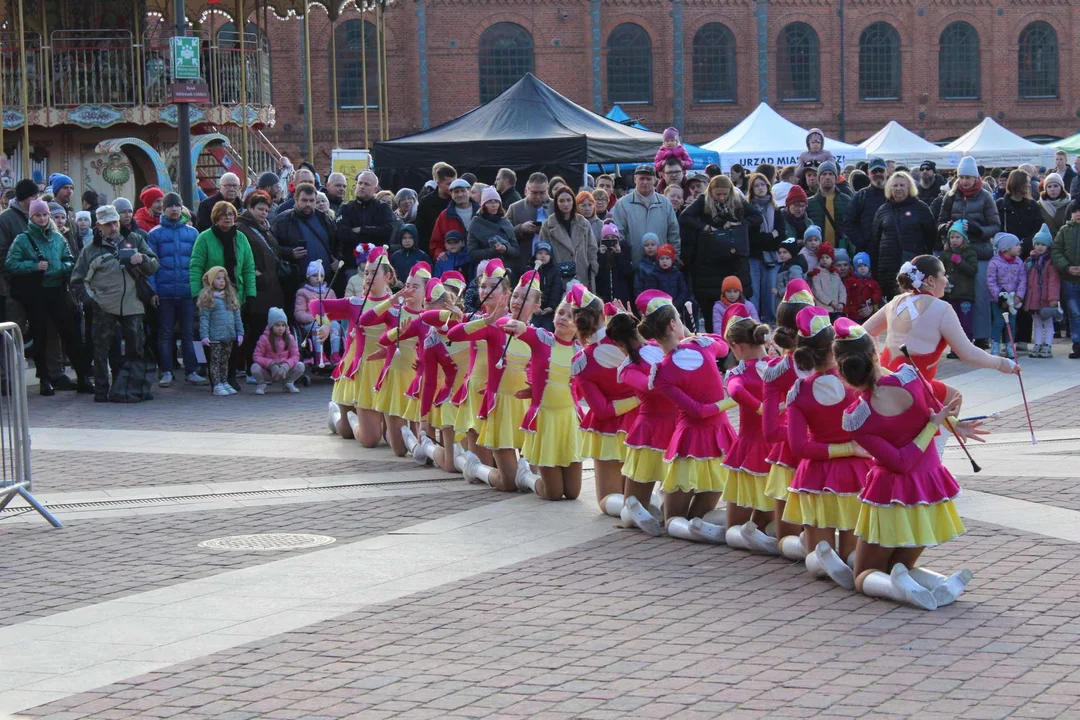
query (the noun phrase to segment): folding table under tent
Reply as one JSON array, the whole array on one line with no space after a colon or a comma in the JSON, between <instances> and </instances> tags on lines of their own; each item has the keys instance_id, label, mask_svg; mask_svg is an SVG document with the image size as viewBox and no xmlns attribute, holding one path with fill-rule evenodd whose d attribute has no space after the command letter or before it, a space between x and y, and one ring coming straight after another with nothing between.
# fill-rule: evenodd
<instances>
[{"instance_id":1,"label":"folding table under tent","mask_svg":"<svg viewBox=\"0 0 1080 720\"><path fill-rule=\"evenodd\" d=\"M716 151L720 156L720 166L726 173L732 164L737 163L750 170L763 163L770 163L777 167L795 164L800 154L806 150L806 136L809 131L786 119L765 103L761 103L750 115L726 133L702 146L706 150ZM866 153L863 148L826 137L823 148L832 152L842 169L845 164L865 159Z\"/></svg>"},{"instance_id":2,"label":"folding table under tent","mask_svg":"<svg viewBox=\"0 0 1080 720\"><path fill-rule=\"evenodd\" d=\"M953 168L961 158L928 141L894 121L890 121L880 130L858 145L865 151L867 157L879 157L886 160L892 160L915 170L924 160L933 160L939 168Z\"/></svg>"},{"instance_id":3,"label":"folding table under tent","mask_svg":"<svg viewBox=\"0 0 1080 720\"><path fill-rule=\"evenodd\" d=\"M1030 141L1006 129L991 118L987 117L982 122L954 141L944 146L944 150L961 156L970 155L981 165L988 167L998 166L1015 167L1025 163L1048 166L1053 165L1055 148Z\"/></svg>"},{"instance_id":4,"label":"folding table under tent","mask_svg":"<svg viewBox=\"0 0 1080 720\"><path fill-rule=\"evenodd\" d=\"M449 162L459 173L474 172L480 181L492 183L499 168L510 167L520 176L539 170L551 174L560 174L576 188L589 164L612 164L634 158L652 158L662 142L662 135L622 125L575 104L529 73L493 100L451 121L419 133L373 144L373 164L383 187L398 188L406 186L418 188L431 178L431 166L438 161Z\"/></svg>"}]
</instances>

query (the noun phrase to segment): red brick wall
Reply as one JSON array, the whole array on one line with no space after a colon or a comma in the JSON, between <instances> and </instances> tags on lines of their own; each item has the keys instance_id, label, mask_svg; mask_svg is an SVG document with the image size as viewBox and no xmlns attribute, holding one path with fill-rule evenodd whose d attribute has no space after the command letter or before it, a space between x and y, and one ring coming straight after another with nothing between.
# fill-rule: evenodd
<instances>
[{"instance_id":1,"label":"red brick wall","mask_svg":"<svg viewBox=\"0 0 1080 720\"><path fill-rule=\"evenodd\" d=\"M848 0L846 7L846 140L859 143L893 118L932 141L959 136L980 121L980 111L1022 135L1069 135L1080 129L1080 92L1072 83L1073 48L1080 46L1080 4L1067 0L959 0L912 3L889 0ZM430 123L433 127L470 110L479 103L477 47L482 32L497 21L517 22L533 34L537 76L585 108L592 106L589 0L502 2L494 0L427 0L427 19ZM753 0L684 0L685 138L704 143L728 130L758 104L757 22ZM772 0L768 7L769 98L779 111L802 126L819 126L834 137L840 131L839 36L838 0ZM658 0L604 0L600 43L604 48L609 31L622 22L638 22L652 38L653 103L625 108L655 130L672 123L672 4ZM286 153L298 158L304 141L302 25L299 21L270 19L269 32L277 123L266 135ZM416 4L413 0L397 0L386 13L391 138L421 130ZM691 52L694 33L705 22L724 22L736 37L737 103L730 105L698 104L693 101ZM795 20L811 23L820 37L821 103L777 103L776 44L781 27ZM948 23L959 18L970 23L979 31L982 62L980 101L938 101L938 37ZM901 37L901 100L888 102L858 101L858 39L865 26L879 19L893 24ZM1059 99L1018 101L1016 64L1019 32L1032 20L1045 20L1057 30L1059 47ZM324 11L314 6L311 30L316 157L320 169L328 164L333 128L329 59L330 23ZM354 148L364 147L362 110L339 111L340 144ZM378 112L369 111L369 138L372 143L379 138ZM601 62L601 81L605 111L609 106L606 97L606 65ZM351 4L340 22L359 16Z\"/></svg>"}]
</instances>

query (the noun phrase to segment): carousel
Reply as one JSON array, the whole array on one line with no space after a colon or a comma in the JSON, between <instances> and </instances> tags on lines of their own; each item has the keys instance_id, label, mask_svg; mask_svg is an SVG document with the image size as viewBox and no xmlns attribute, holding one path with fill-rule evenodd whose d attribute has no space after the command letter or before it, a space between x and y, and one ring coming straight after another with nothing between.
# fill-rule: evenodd
<instances>
[{"instance_id":1,"label":"carousel","mask_svg":"<svg viewBox=\"0 0 1080 720\"><path fill-rule=\"evenodd\" d=\"M154 183L167 190L176 176L178 111L175 102L173 38L181 35L198 38L199 78L183 84L198 95L189 105L194 182L207 189L226 169L244 177L279 168L280 154L262 131L275 125L275 111L271 101L272 74L267 28L272 21L302 21L305 77L316 77L311 68L311 12L325 12L332 23L355 16L375 25L378 102L373 102L379 128L386 127L385 9L389 0L351 0L343 3L321 0L136 0L129 1L6 0L0 7L0 148L0 184L7 188L27 175L42 182L54 171L73 176L80 191L89 188L109 197L134 197L142 186ZM329 45L331 86L337 94L336 32L314 40ZM365 139L367 143L367 47L362 47ZM337 97L333 105L333 142L338 147ZM314 122L306 123L307 148L314 148ZM306 83L305 107L311 108L311 83ZM360 33L362 46L371 40Z\"/></svg>"}]
</instances>

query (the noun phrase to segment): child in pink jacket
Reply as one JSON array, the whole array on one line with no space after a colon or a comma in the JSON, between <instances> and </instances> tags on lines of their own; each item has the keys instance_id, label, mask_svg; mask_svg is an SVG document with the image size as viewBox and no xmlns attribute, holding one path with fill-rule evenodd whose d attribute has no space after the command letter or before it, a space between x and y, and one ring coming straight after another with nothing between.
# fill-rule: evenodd
<instances>
[{"instance_id":1,"label":"child in pink jacket","mask_svg":"<svg viewBox=\"0 0 1080 720\"><path fill-rule=\"evenodd\" d=\"M1033 324L1033 346L1029 352L1031 358L1052 358L1052 344L1055 334L1054 321L1063 319L1064 315L1060 306L1061 284L1058 271L1049 259L1053 240L1049 227L1045 223L1033 239L1033 248L1025 264L1026 272L1026 293L1023 303L1023 309L1031 313Z\"/></svg>"},{"instance_id":2,"label":"child in pink jacket","mask_svg":"<svg viewBox=\"0 0 1080 720\"><path fill-rule=\"evenodd\" d=\"M283 382L285 391L295 394L299 392L294 382L304 374L304 365L299 360L299 351L297 342L289 330L285 313L281 308L273 307L269 310L267 327L257 343L253 355L252 373L258 384L254 394L265 395L266 386L276 381Z\"/></svg>"},{"instance_id":3,"label":"child in pink jacket","mask_svg":"<svg viewBox=\"0 0 1080 720\"><path fill-rule=\"evenodd\" d=\"M664 162L671 157L675 157L682 162L684 169L689 170L694 164L681 142L678 129L669 126L663 133L663 144L656 154L654 160L654 166L658 175L662 176Z\"/></svg>"}]
</instances>

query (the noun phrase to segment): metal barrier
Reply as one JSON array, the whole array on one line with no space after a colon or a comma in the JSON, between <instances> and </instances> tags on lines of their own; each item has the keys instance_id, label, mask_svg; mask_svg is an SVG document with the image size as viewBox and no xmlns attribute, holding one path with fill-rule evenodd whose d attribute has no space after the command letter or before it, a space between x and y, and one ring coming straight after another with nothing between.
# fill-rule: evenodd
<instances>
[{"instance_id":1,"label":"metal barrier","mask_svg":"<svg viewBox=\"0 0 1080 720\"><path fill-rule=\"evenodd\" d=\"M56 528L64 527L32 494L31 459L31 440L29 430L28 407L25 377L24 344L20 327L14 323L0 323L0 510L4 509L16 496L20 497Z\"/></svg>"}]
</instances>

